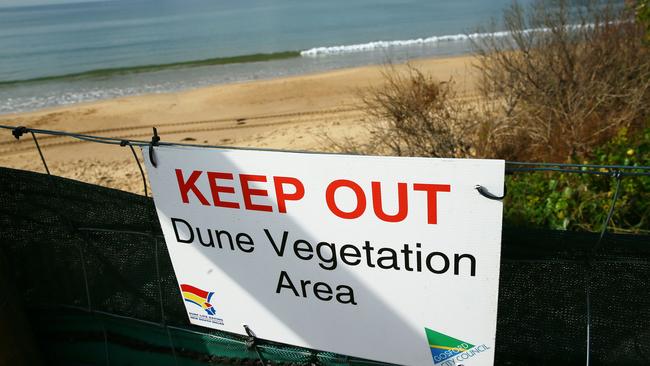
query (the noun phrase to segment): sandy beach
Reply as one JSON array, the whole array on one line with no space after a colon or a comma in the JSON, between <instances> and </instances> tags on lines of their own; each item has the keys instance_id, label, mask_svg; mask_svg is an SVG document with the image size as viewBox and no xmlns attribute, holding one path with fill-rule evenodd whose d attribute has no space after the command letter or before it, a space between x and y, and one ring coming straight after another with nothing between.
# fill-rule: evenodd
<instances>
[{"instance_id":1,"label":"sandy beach","mask_svg":"<svg viewBox=\"0 0 650 366\"><path fill-rule=\"evenodd\" d=\"M174 93L145 95L80 104L28 113L0 115L0 124L64 131L119 138L149 140L151 136L152 126L156 126L163 141L214 145L320 151L330 151L324 133L333 138L352 137L363 139L364 130L360 125L365 116L361 107L360 92L382 84L384 66L368 66L293 77L214 86ZM140 175L129 148L84 142L65 137L39 136L39 141L52 174L141 194L143 190ZM414 60L410 64L440 80L454 79L460 97L471 97L476 77L471 56ZM16 141L8 130L0 136L0 166L45 172L30 135ZM397 65L398 70L406 65Z\"/></svg>"}]
</instances>

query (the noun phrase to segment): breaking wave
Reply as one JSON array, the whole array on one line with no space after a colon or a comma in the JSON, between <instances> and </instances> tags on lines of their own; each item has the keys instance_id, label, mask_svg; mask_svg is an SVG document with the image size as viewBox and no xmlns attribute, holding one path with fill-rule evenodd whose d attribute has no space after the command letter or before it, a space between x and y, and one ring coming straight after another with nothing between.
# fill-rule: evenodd
<instances>
[{"instance_id":1,"label":"breaking wave","mask_svg":"<svg viewBox=\"0 0 650 366\"><path fill-rule=\"evenodd\" d=\"M495 32L446 35L404 40L380 41L376 41L365 43L346 45L317 47L301 51L300 55L304 57L311 57L325 55L333 55L350 53L367 52L402 47L407 47L429 45L433 45L441 43L463 42L488 38L504 38L509 37L512 33L508 31L498 31ZM585 24L581 25L571 25L565 26L569 30L577 30L581 28L593 28L595 24ZM550 28L536 28L524 30L523 33L545 32L549 32Z\"/></svg>"},{"instance_id":2,"label":"breaking wave","mask_svg":"<svg viewBox=\"0 0 650 366\"><path fill-rule=\"evenodd\" d=\"M347 45L332 46L311 48L300 52L301 56L310 57L322 55L331 55L347 53L365 52L400 47L404 47L426 45L448 42L457 42L483 38L494 36L497 37L504 37L509 36L510 32L504 31L503 32L485 33L463 34L436 36L404 40L380 41L375 41L366 43Z\"/></svg>"}]
</instances>

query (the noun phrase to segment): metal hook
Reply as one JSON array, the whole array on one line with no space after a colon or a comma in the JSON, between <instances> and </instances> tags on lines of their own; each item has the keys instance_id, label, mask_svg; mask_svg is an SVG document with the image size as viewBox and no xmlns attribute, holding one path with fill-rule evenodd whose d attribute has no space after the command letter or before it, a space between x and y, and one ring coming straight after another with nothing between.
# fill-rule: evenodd
<instances>
[{"instance_id":1,"label":"metal hook","mask_svg":"<svg viewBox=\"0 0 650 366\"><path fill-rule=\"evenodd\" d=\"M249 350L254 348L262 365L266 365L266 363L258 347L257 340L258 340L254 332L245 324L243 324L244 329L248 337L246 341L246 346Z\"/></svg>"},{"instance_id":2,"label":"metal hook","mask_svg":"<svg viewBox=\"0 0 650 366\"><path fill-rule=\"evenodd\" d=\"M243 326L245 331L248 336L246 343L247 348L250 349L256 346L257 342L257 339L255 334L245 323Z\"/></svg>"},{"instance_id":3,"label":"metal hook","mask_svg":"<svg viewBox=\"0 0 650 366\"><path fill-rule=\"evenodd\" d=\"M158 135L156 127L153 127L153 135L151 139L151 141L149 145L149 157L151 164L155 167L157 167L157 163L155 159L154 152L154 146L159 146L160 137Z\"/></svg>"},{"instance_id":4,"label":"metal hook","mask_svg":"<svg viewBox=\"0 0 650 366\"><path fill-rule=\"evenodd\" d=\"M481 185L477 185L474 187L482 196L492 200L503 200L505 197L507 192L507 188L504 182L504 186L503 195L501 196L497 196L489 192L485 187Z\"/></svg>"}]
</instances>

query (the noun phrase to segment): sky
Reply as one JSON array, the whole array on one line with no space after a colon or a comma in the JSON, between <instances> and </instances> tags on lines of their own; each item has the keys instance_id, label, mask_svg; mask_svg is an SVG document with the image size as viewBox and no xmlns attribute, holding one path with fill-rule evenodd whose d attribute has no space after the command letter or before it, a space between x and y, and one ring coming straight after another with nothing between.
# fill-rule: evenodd
<instances>
[{"instance_id":1,"label":"sky","mask_svg":"<svg viewBox=\"0 0 650 366\"><path fill-rule=\"evenodd\" d=\"M103 0L0 0L0 8L5 7L31 6L36 5L50 5L55 4L76 3L94 1L105 1Z\"/></svg>"}]
</instances>

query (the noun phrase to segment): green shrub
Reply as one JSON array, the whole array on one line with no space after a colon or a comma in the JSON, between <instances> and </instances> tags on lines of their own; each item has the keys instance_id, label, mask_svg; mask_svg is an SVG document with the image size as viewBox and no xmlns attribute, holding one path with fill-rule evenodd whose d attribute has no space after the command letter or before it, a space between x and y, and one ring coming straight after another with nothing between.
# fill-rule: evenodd
<instances>
[{"instance_id":1,"label":"green shrub","mask_svg":"<svg viewBox=\"0 0 650 366\"><path fill-rule=\"evenodd\" d=\"M552 229L597 231L601 230L612 201L616 185L616 178L609 176L545 172L517 173L507 177L508 193L505 202L504 220L507 224L544 227ZM646 176L622 177L619 195L609 228L616 232L639 233L650 234L650 177ZM623 129L610 141L596 150L591 159L580 163L608 165L650 166L650 128L646 128L643 133L628 137L627 131Z\"/></svg>"}]
</instances>

